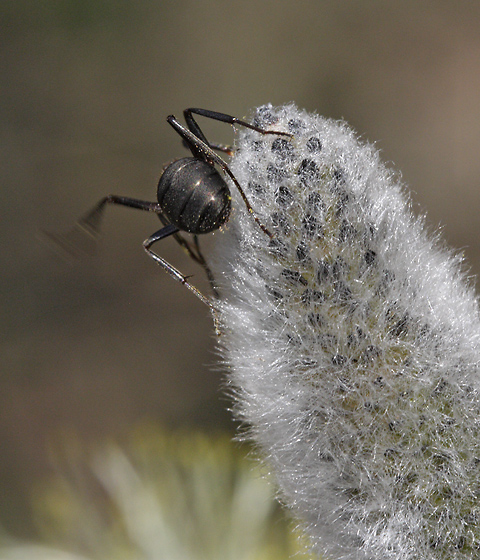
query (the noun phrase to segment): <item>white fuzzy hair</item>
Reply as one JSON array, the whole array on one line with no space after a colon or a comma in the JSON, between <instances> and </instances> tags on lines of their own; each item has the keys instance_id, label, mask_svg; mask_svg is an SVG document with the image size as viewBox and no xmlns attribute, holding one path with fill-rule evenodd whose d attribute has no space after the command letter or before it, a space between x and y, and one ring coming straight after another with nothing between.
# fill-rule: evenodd
<instances>
[{"instance_id":1,"label":"white fuzzy hair","mask_svg":"<svg viewBox=\"0 0 480 560\"><path fill-rule=\"evenodd\" d=\"M275 108L269 105L258 108L252 121L261 128L292 133L292 139L240 129L231 168L258 217L274 235L272 239L261 230L232 186L235 208L224 232L217 234L217 251L211 266L218 284L221 331L219 346L229 370L228 383L236 400L236 416L250 426L249 435L272 470L282 500L300 520L317 553L333 559L356 560L461 560L480 556L479 323L477 301L460 268L460 262L426 233L422 220L413 217L408 199L394 174L381 163L376 149L359 141L348 125L302 111L291 105Z\"/></svg>"}]
</instances>

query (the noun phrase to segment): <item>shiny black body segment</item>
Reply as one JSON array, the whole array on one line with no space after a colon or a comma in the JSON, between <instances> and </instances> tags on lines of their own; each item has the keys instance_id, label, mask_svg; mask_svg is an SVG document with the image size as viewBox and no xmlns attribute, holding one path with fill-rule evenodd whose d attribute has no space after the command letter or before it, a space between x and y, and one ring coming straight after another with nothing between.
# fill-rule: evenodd
<instances>
[{"instance_id":1,"label":"shiny black body segment","mask_svg":"<svg viewBox=\"0 0 480 560\"><path fill-rule=\"evenodd\" d=\"M191 157L180 159L169 165L160 178L157 191L157 198L163 213L168 222L177 226L179 230L194 234L208 233L217 229L226 222L230 214L231 204L230 192L225 181L218 171L210 164L200 159Z\"/></svg>"}]
</instances>

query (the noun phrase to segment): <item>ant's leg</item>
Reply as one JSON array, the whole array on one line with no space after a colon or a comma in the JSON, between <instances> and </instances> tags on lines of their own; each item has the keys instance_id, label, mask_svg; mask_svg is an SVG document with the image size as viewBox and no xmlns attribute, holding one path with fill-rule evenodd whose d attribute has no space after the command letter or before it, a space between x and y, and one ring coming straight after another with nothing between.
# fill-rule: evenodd
<instances>
[{"instance_id":1,"label":"ant's leg","mask_svg":"<svg viewBox=\"0 0 480 560\"><path fill-rule=\"evenodd\" d=\"M193 260L203 268L205 272L215 298L218 298L218 293L215 287L214 276L207 264L205 259L200 249L197 235L193 235L194 243L192 244L180 234L177 227L177 231L171 234L177 242L188 255ZM165 227L170 225L162 213L158 215Z\"/></svg>"},{"instance_id":2,"label":"ant's leg","mask_svg":"<svg viewBox=\"0 0 480 560\"><path fill-rule=\"evenodd\" d=\"M122 196L114 195L108 195L99 201L95 207L84 216L78 220L76 225L94 237L98 237L99 233L101 220L104 211L107 204L114 204L152 212L159 214L161 213L161 208L160 204Z\"/></svg>"},{"instance_id":3,"label":"ant's leg","mask_svg":"<svg viewBox=\"0 0 480 560\"><path fill-rule=\"evenodd\" d=\"M195 235L195 248L179 233L179 229L169 224L163 215L160 204L131 198L111 195L101 200L91 212L80 221L85 229L89 228L90 230L95 231L93 227L93 222L99 222L99 217L107 203L116 204L157 213L164 226L161 231L165 234L152 242L152 243L169 235L173 235L175 239L193 260L199 264L204 268L208 279L213 289L213 276L199 248L198 241ZM175 228L169 234L167 228Z\"/></svg>"},{"instance_id":4,"label":"ant's leg","mask_svg":"<svg viewBox=\"0 0 480 560\"><path fill-rule=\"evenodd\" d=\"M198 261L204 269L211 287L214 297L218 300L219 294L215 285L215 280L212 272L207 264L205 259L200 249L199 243L197 235L194 235L193 238L197 254L200 260Z\"/></svg>"},{"instance_id":5,"label":"ant's leg","mask_svg":"<svg viewBox=\"0 0 480 560\"><path fill-rule=\"evenodd\" d=\"M190 131L191 131L206 144L210 147L214 147L208 141L195 120L193 114L216 120L234 125L239 125L253 130L263 134L285 135L291 138L294 135L287 133L268 130L258 127L247 122L226 114L199 108L189 108L184 111L185 120Z\"/></svg>"},{"instance_id":6,"label":"ant's leg","mask_svg":"<svg viewBox=\"0 0 480 560\"><path fill-rule=\"evenodd\" d=\"M214 144L210 142L208 142L208 146L214 150L220 151L227 154L229 156L233 156L234 152L234 150L232 146L230 146L222 144ZM188 143L184 140L183 141L184 148L191 149Z\"/></svg>"},{"instance_id":7,"label":"ant's leg","mask_svg":"<svg viewBox=\"0 0 480 560\"><path fill-rule=\"evenodd\" d=\"M213 274L208 266L204 257L200 249L197 235L193 235L194 242L193 244L189 243L178 231L173 233L173 237L182 248L189 256L193 260L203 267L215 297L218 298L218 293L215 287ZM165 227L169 224L162 214L159 214L159 217Z\"/></svg>"},{"instance_id":8,"label":"ant's leg","mask_svg":"<svg viewBox=\"0 0 480 560\"><path fill-rule=\"evenodd\" d=\"M99 231L99 227L102 215L107 204L114 204L156 213L159 214L162 212L161 207L159 203L145 201L128 197L114 195L110 195L100 200L97 204L91 211L78 221L79 224L86 229L95 233Z\"/></svg>"},{"instance_id":9,"label":"ant's leg","mask_svg":"<svg viewBox=\"0 0 480 560\"><path fill-rule=\"evenodd\" d=\"M193 155L211 164L216 164L231 178L239 192L249 212L253 217L259 226L271 239L273 236L266 227L260 221L250 204L244 192L236 178L225 161L216 154L209 145L191 131L180 124L172 114L166 120L188 144Z\"/></svg>"},{"instance_id":10,"label":"ant's leg","mask_svg":"<svg viewBox=\"0 0 480 560\"><path fill-rule=\"evenodd\" d=\"M189 108L184 111L184 117L189 130L192 132L209 147L216 150L221 151L231 156L234 152L231 146L220 145L209 142L193 116L195 114L230 124L243 126L263 134L269 134L282 135L292 137L289 133L267 130L253 125L236 117L222 113L199 108Z\"/></svg>"},{"instance_id":11,"label":"ant's leg","mask_svg":"<svg viewBox=\"0 0 480 560\"><path fill-rule=\"evenodd\" d=\"M174 279L182 284L199 298L202 302L208 306L215 315L215 308L208 298L201 293L198 289L188 282L187 277L150 249L153 244L179 231L177 227L169 224L152 235L143 242L143 246L151 258L152 258Z\"/></svg>"},{"instance_id":12,"label":"ant's leg","mask_svg":"<svg viewBox=\"0 0 480 560\"><path fill-rule=\"evenodd\" d=\"M154 212L158 214L165 227L160 230L157 234L164 233L157 239L151 239L155 236L150 237L151 242L149 246L153 243L165 237L173 234L176 240L186 251L190 257L204 268L211 283L212 275L206 264L205 260L199 249L198 240L195 244L195 249L178 233L180 229L168 223L162 213L160 204L116 195L109 195L100 201L93 210L89 212L86 216L79 220L78 224L88 232L98 236L100 220L106 204L114 204L121 205L137 209Z\"/></svg>"},{"instance_id":13,"label":"ant's leg","mask_svg":"<svg viewBox=\"0 0 480 560\"><path fill-rule=\"evenodd\" d=\"M109 195L98 202L98 204L84 216L77 221L71 230L60 234L47 232L43 232L43 235L55 249L59 250L64 257L75 260L84 255L92 255L95 251L96 246L100 233L100 225L104 210L107 204L111 203L153 212L160 214L161 209L159 204L115 195Z\"/></svg>"},{"instance_id":14,"label":"ant's leg","mask_svg":"<svg viewBox=\"0 0 480 560\"><path fill-rule=\"evenodd\" d=\"M193 247L178 231L175 233L173 233L173 237L182 248L188 255L193 260L205 268L205 260L201 254L197 249L198 243L194 245L197 247ZM169 223L162 213L157 214L164 226L170 225Z\"/></svg>"}]
</instances>

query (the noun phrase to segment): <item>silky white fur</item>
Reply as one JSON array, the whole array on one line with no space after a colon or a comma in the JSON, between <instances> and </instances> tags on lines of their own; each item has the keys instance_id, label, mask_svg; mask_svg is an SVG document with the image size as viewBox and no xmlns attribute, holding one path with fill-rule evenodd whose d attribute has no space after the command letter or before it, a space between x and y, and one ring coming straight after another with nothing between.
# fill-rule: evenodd
<instances>
[{"instance_id":1,"label":"silky white fur","mask_svg":"<svg viewBox=\"0 0 480 560\"><path fill-rule=\"evenodd\" d=\"M229 371L228 383L236 400L236 416L243 421L278 483L281 498L303 525L315 552L336 560L461 560L480 556L479 321L477 301L459 268L459 261L426 234L421 220L414 218L401 185L371 146L360 142L346 124L301 111L292 105L275 108L269 105L257 109L252 122L266 129L292 133L291 139L240 128L231 167L259 219L274 235L272 240L260 229L233 186L234 209L225 230L217 235L217 250L212 266L220 294L217 305L221 324L220 348Z\"/></svg>"}]
</instances>

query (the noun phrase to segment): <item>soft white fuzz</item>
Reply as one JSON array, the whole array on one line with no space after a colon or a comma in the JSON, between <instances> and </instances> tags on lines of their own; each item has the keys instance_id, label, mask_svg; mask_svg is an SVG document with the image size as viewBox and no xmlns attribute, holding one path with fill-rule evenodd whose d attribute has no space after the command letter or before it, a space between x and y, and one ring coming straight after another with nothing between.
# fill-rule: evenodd
<instances>
[{"instance_id":1,"label":"soft white fuzz","mask_svg":"<svg viewBox=\"0 0 480 560\"><path fill-rule=\"evenodd\" d=\"M413 217L407 199L393 173L384 167L372 146L361 143L343 122L327 120L289 105L277 108L268 105L257 109L252 123L267 129L292 133L293 139L240 129L231 168L258 216L274 236L271 240L259 227L232 186L235 210L223 233L217 234L218 251L212 268L218 284L221 331L220 347L229 369L229 383L236 398L236 416L250 426L249 433L270 466L280 489L281 498L301 521L317 553L336 559L455 560L480 557L479 324L477 301L460 270L458 262L426 234L421 221Z\"/></svg>"}]
</instances>

